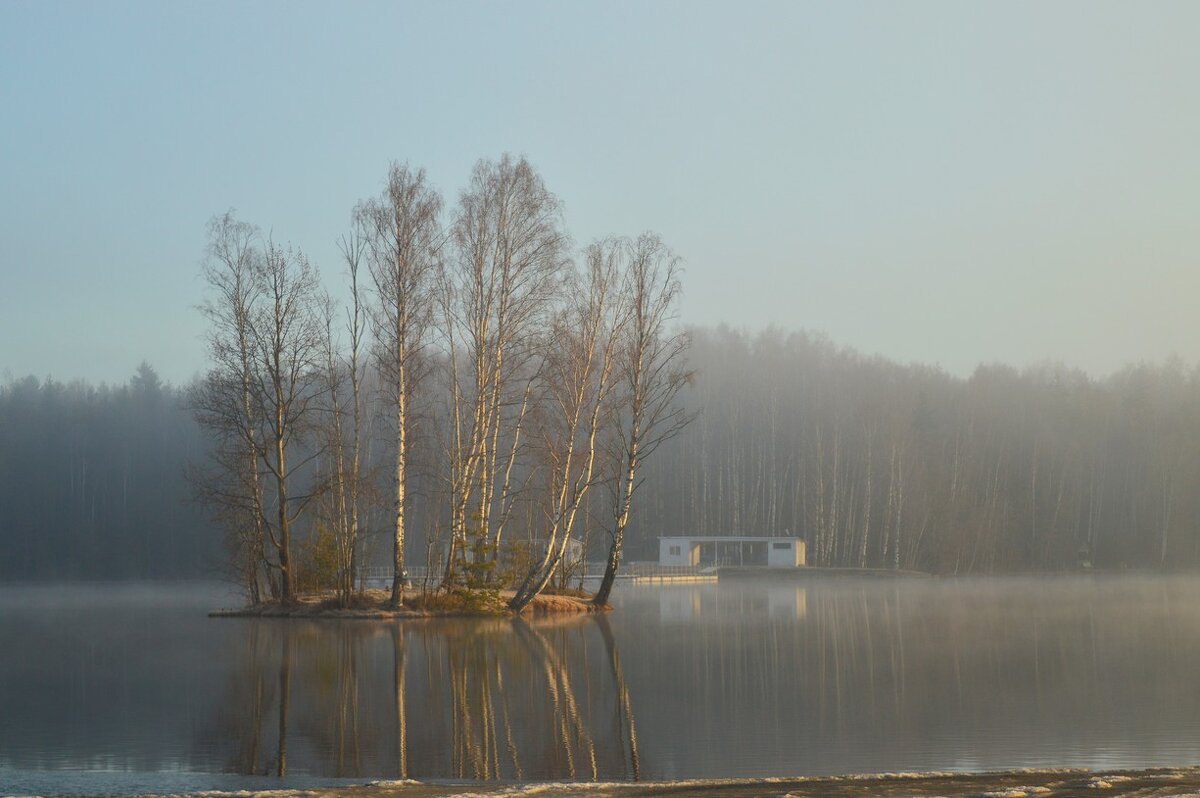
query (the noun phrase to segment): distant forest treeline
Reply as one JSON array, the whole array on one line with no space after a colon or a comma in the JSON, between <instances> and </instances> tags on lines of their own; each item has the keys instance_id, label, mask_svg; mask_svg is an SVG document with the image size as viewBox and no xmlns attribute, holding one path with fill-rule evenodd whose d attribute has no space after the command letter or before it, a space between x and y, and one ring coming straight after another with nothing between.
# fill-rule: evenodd
<instances>
[{"instance_id":1,"label":"distant forest treeline","mask_svg":"<svg viewBox=\"0 0 1200 798\"><path fill-rule=\"evenodd\" d=\"M0 579L113 579L212 575L225 559L220 535L189 498L191 492L184 473L188 463L203 457L209 444L184 404L182 392L163 384L150 366L143 364L125 385L110 386L27 377L0 385Z\"/></svg>"},{"instance_id":2,"label":"distant forest treeline","mask_svg":"<svg viewBox=\"0 0 1200 798\"><path fill-rule=\"evenodd\" d=\"M926 366L906 366L839 347L819 335L771 330L753 335L722 327L692 329L690 360L698 375L683 400L701 415L647 465L647 482L626 550L629 559L652 559L661 534L794 534L807 538L810 564L916 568L948 573L1070 568L1089 558L1099 567L1179 567L1200 564L1200 375L1178 363L1132 366L1102 381L1057 365L1019 371L1003 366L982 366L966 380ZM160 578L213 575L226 566L221 530L192 499L185 469L206 459L209 443L186 405L187 390L166 385L144 364L124 386L100 386L23 378L0 385L0 579ZM600 557L605 543L594 519L587 526ZM386 518L379 518L373 532L386 543ZM416 534L409 545L416 562L424 541ZM371 458L387 462L382 439ZM430 491L413 502L437 501ZM386 561L383 542L374 549Z\"/></svg>"},{"instance_id":3,"label":"distant forest treeline","mask_svg":"<svg viewBox=\"0 0 1200 798\"><path fill-rule=\"evenodd\" d=\"M914 568L943 573L1069 568L1087 561L1106 568L1191 566L1200 562L1200 376L1179 362L1131 366L1102 381L1054 364L1020 371L1004 366L980 366L969 379L955 378L936 368L899 364L839 347L820 335L769 330L755 335L720 328L693 330L690 355L699 376L687 401L703 413L648 471L647 493L640 511L642 540L668 529L708 534L799 534L808 540L810 564Z\"/></svg>"}]
</instances>

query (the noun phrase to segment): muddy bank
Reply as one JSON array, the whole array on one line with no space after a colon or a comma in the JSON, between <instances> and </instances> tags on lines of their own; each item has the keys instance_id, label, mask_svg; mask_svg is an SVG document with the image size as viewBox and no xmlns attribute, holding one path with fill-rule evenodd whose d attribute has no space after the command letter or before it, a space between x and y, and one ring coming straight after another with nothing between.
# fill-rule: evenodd
<instances>
[{"instance_id":1,"label":"muddy bank","mask_svg":"<svg viewBox=\"0 0 1200 798\"><path fill-rule=\"evenodd\" d=\"M713 798L862 798L867 795L906 798L1061 798L1128 796L1132 798L1165 798L1169 796L1200 796L1200 768L1129 771L1035 770L973 774L936 773L794 778L702 780L630 783L532 783L528 784L428 783L413 781L378 782L360 786L293 790L196 793L211 798L240 798L253 795L281 798L450 798L454 796L544 796L548 798L625 798L659 796L707 796Z\"/></svg>"},{"instance_id":2,"label":"muddy bank","mask_svg":"<svg viewBox=\"0 0 1200 798\"><path fill-rule=\"evenodd\" d=\"M299 597L288 606L274 602L234 609L222 609L209 612L210 617L233 618L268 618L394 620L463 617L504 617L514 615L506 607L514 591L500 591L498 603L473 603L453 595L416 593L408 597L401 608L389 607L389 592L382 590L368 590L353 601L350 607L339 607L332 597L325 595ZM521 616L576 615L609 610L592 604L590 596L543 594L536 597L522 612Z\"/></svg>"}]
</instances>

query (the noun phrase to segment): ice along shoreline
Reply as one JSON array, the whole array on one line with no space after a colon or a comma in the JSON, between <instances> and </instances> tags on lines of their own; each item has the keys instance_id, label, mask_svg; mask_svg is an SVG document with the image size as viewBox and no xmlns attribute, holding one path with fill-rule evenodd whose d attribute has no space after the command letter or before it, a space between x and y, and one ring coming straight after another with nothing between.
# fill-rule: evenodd
<instances>
[{"instance_id":1,"label":"ice along shoreline","mask_svg":"<svg viewBox=\"0 0 1200 798\"><path fill-rule=\"evenodd\" d=\"M271 790L217 791L177 794L191 798L246 798L253 795L275 798L451 798L455 796L541 796L548 798L640 798L676 796L699 796L703 798L858 798L869 795L890 798L1061 798L1085 795L1100 798L1161 798L1200 795L1200 767L1133 770L1036 769L974 773L938 772L829 776L626 782L533 782L529 783L382 781L355 786ZM151 794L137 798L165 798L165 794Z\"/></svg>"}]
</instances>

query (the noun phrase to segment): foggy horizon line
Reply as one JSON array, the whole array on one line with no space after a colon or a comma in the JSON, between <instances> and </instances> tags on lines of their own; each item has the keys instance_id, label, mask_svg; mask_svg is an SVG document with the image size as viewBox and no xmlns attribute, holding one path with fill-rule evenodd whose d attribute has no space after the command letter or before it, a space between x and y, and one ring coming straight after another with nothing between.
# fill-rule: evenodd
<instances>
[{"instance_id":1,"label":"foggy horizon line","mask_svg":"<svg viewBox=\"0 0 1200 798\"><path fill-rule=\"evenodd\" d=\"M1101 383L1128 371L1147 368L1158 369L1174 368L1184 374L1200 370L1200 361L1190 361L1175 351L1155 356L1144 356L1124 363L1109 371L1097 373L1052 356L1022 363L993 359L978 359L968 372L950 369L939 362L915 359L905 359L879 351L871 352L851 344L840 343L825 331L806 327L789 327L773 322L757 327L725 321L714 323L689 323L681 326L690 335L699 332L718 334L736 334L752 344L773 335L778 340L786 340L796 337L804 338L817 345L824 345L839 354L904 368L926 369L941 373L951 379L966 382L981 370L1004 369L1023 375L1044 371L1055 371L1084 378L1091 383ZM119 386L129 381L142 363L149 365L165 386L182 387L203 379L205 368L194 369L189 376L181 380L170 379L161 373L163 365L144 357L132 363L126 375L96 379L75 375L63 377L52 372L18 374L8 367L0 367L0 387L31 378L37 379L41 383L54 382L68 385L80 383L93 387Z\"/></svg>"}]
</instances>

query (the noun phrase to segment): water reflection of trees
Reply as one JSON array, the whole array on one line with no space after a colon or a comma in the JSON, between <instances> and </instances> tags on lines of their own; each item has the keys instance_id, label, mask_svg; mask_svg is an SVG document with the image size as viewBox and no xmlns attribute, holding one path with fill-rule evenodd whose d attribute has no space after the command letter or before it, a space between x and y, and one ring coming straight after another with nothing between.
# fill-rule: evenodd
<instances>
[{"instance_id":1,"label":"water reflection of trees","mask_svg":"<svg viewBox=\"0 0 1200 798\"><path fill-rule=\"evenodd\" d=\"M432 777L478 779L588 779L637 778L639 762L632 704L614 637L605 617L533 622L503 620L439 622L406 625L248 621L242 632L240 656L215 719L209 743L220 750L229 772L284 775L292 772L345 777Z\"/></svg>"},{"instance_id":2,"label":"water reflection of trees","mask_svg":"<svg viewBox=\"0 0 1200 798\"><path fill-rule=\"evenodd\" d=\"M374 623L234 622L240 655L208 743L228 770L244 773L305 773L362 778L592 779L940 768L959 760L976 769L1034 764L1043 750L1066 762L1073 753L1109 749L1138 762L1177 742L1178 730L1195 728L1200 696L1193 688L1200 643L1200 604L1194 583L1071 582L1026 589L1035 582L926 580L912 583L839 580L742 589L708 586L670 588L680 601L664 601L665 589L628 597L616 635L603 617L523 623L504 620L391 625Z\"/></svg>"}]
</instances>

